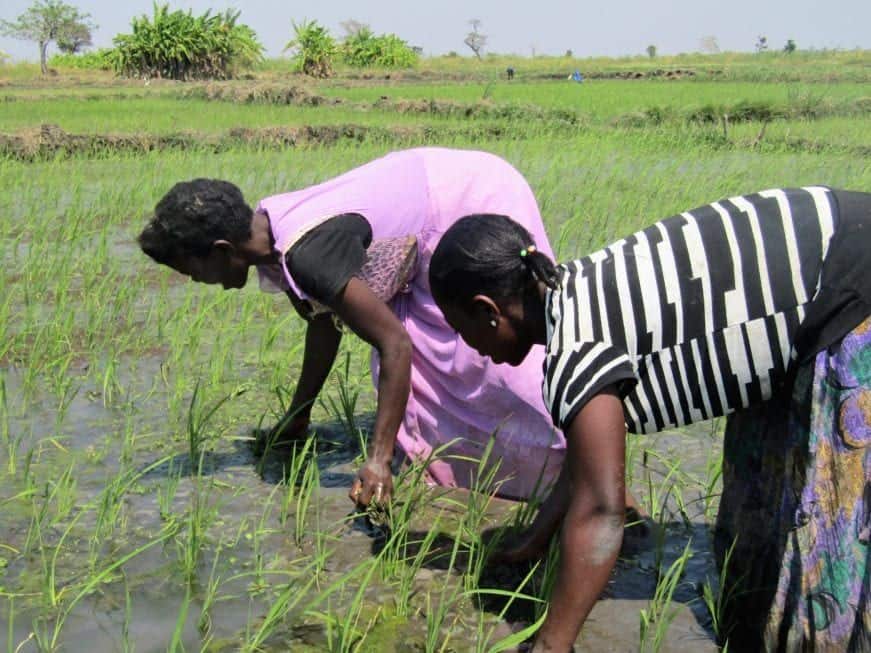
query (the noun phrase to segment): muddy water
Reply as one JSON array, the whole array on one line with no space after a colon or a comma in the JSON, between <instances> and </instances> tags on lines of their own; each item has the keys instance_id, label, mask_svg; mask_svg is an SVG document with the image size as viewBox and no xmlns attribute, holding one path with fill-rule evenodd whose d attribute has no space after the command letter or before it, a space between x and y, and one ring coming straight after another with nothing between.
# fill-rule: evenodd
<instances>
[{"instance_id":1,"label":"muddy water","mask_svg":"<svg viewBox=\"0 0 871 653\"><path fill-rule=\"evenodd\" d=\"M150 396L151 402L106 409L98 399L99 388L83 387L65 410L60 426L55 401L47 395L30 399L25 410L10 410L9 433L19 438L17 471L0 490L4 510L0 518L0 586L0 632L10 632L19 651L39 651L31 632L51 633L59 613L46 597L46 561L54 558L57 589L69 586L59 605L68 605L87 579L138 547L153 541L170 521L178 525L175 535L135 556L105 578L67 613L58 640L64 651L165 651L175 638L187 650L233 651L254 637L284 587L302 593L318 550L329 550L314 584L263 641L263 650L322 651L337 647L338 627L328 627L322 612L342 619L356 600L362 607L355 625L365 651L426 651L427 621L442 600L462 593L462 574L468 562L462 551L451 568L446 561L470 495L463 491L428 490L410 525L412 539L421 538L437 522L440 530L435 547L445 555L428 557L415 576L406 611L399 610L397 579L359 574L345 581L343 590L327 591L379 552L386 533L361 517L353 518L346 493L360 454L338 423L323 420L317 425L319 482L300 542L295 541L295 505L283 506L282 462L280 458L257 459L247 441L253 424L246 421L221 423L222 438L207 442L201 460L192 460L182 440L165 437L165 417L148 407L163 405L152 381L158 373L156 361L138 360L135 373L120 381L134 395ZM655 588L657 564L666 570L691 539L693 554L676 594L664 651L716 651L697 588L715 575L708 528L692 475L703 479L711 450L720 446L709 425L692 431L635 440L632 461L633 490L645 506L650 500L647 480L662 481L665 464L679 464L685 512L681 513L673 495L649 536L630 536L605 593L595 607L577 644L580 651L638 651L640 610L647 608ZM475 651L483 635L493 643L535 620L532 604L518 601L505 609L504 599L464 597L450 603L436 637L446 651ZM60 510L47 499L72 461L74 482L62 485L72 504L67 515L47 524L33 543L34 509L49 503L49 515ZM137 477L114 501L119 513L115 525L98 537L98 502L108 483L124 472ZM191 537L188 516L197 505L204 514L201 553L188 584L180 563ZM478 587L511 591L517 587L530 569L486 568ZM482 528L506 522L517 507L513 502L493 499ZM6 371L7 394L15 396L19 377ZM538 572L524 591L535 593L541 584ZM22 481L25 463L37 481ZM3 447L0 462L6 470L9 449ZM360 416L363 429L371 424L371 415ZM15 498L30 486L30 496ZM330 594L315 606L315 596Z\"/></svg>"}]
</instances>

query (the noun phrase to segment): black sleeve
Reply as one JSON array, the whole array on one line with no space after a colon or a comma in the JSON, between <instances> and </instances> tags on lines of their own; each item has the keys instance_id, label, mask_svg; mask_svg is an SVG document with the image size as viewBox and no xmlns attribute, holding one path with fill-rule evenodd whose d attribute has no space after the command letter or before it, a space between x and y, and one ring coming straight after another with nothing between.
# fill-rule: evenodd
<instances>
[{"instance_id":1,"label":"black sleeve","mask_svg":"<svg viewBox=\"0 0 871 653\"><path fill-rule=\"evenodd\" d=\"M361 269L367 259L366 250L372 240L372 231L370 225L361 215L349 213L333 217L305 234L287 253L286 260L288 271L295 282L302 291L319 302L329 304L344 288L352 276Z\"/></svg>"},{"instance_id":2,"label":"black sleeve","mask_svg":"<svg viewBox=\"0 0 871 653\"><path fill-rule=\"evenodd\" d=\"M831 189L835 204L836 226L821 273L818 292L808 307L805 318L795 335L795 348L802 362L808 361L819 352L837 342L860 324L871 312L871 249L868 245L871 234L871 193Z\"/></svg>"}]
</instances>

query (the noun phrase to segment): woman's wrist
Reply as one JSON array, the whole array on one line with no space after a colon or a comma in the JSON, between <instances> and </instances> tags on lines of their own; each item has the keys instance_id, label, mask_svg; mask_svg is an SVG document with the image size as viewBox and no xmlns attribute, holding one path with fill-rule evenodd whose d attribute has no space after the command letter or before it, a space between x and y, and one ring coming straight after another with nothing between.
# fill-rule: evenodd
<instances>
[{"instance_id":1,"label":"woman's wrist","mask_svg":"<svg viewBox=\"0 0 871 653\"><path fill-rule=\"evenodd\" d=\"M377 446L373 446L368 457L371 462L388 466L391 464L393 456L392 455L392 451L385 450Z\"/></svg>"}]
</instances>

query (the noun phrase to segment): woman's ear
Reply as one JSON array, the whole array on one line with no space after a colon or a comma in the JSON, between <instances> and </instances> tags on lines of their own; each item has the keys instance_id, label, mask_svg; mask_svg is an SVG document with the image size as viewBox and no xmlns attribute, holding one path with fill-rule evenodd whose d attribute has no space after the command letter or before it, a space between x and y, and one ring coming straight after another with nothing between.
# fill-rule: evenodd
<instances>
[{"instance_id":1,"label":"woman's ear","mask_svg":"<svg viewBox=\"0 0 871 653\"><path fill-rule=\"evenodd\" d=\"M222 240L216 240L212 242L212 248L219 250L226 254L230 255L235 254L236 248L234 244L229 241L221 239Z\"/></svg>"},{"instance_id":2,"label":"woman's ear","mask_svg":"<svg viewBox=\"0 0 871 653\"><path fill-rule=\"evenodd\" d=\"M476 321L481 321L486 323L493 327L498 326L498 322L502 315L501 309L495 301L490 297L486 295L479 294L472 297L472 309L471 314Z\"/></svg>"}]
</instances>

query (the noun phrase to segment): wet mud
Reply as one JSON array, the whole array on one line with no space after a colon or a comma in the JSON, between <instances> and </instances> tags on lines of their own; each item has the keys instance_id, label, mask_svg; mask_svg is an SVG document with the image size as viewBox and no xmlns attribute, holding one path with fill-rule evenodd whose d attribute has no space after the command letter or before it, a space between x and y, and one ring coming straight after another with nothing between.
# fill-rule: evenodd
<instances>
[{"instance_id":1,"label":"wet mud","mask_svg":"<svg viewBox=\"0 0 871 653\"><path fill-rule=\"evenodd\" d=\"M481 638L493 643L535 621L536 603L494 594L475 594L466 585L475 561L461 525L470 506L482 500L465 490L397 486L398 502L417 500L409 520L404 559L389 575L365 570L382 552L390 530L354 512L346 494L360 460L359 446L337 421L316 423L317 453L304 463L317 469L308 509L286 499L288 467L286 455L255 456L250 423L238 424L195 452L163 434L166 417L144 406L124 416L89 397L98 390L85 388L65 409L63 438L54 443L42 437L55 431L57 418L50 398L31 400L29 414L13 416L8 426L13 433L30 430L18 450L28 451L35 489L52 511L61 510L47 499L61 485L73 501L68 514L47 525L32 543L34 514L16 486L3 488L0 625L22 653L39 650L32 632L50 633L63 615L62 643L64 652L123 650L132 644L138 652L165 651L172 640L190 650L237 651L271 625L259 646L264 651L319 651L335 649L339 637L359 638L361 651L425 651L428 637L448 651L488 650ZM716 576L710 550L709 524L687 480L683 501L693 507L682 512L670 497L647 535L634 532L626 538L617 568L578 641L578 651L638 651L641 610L649 607L659 573L676 559L690 540L693 553L670 607L665 651L717 651L698 588ZM649 479L662 480L665 462L679 465L683 474L702 476L717 441L715 429L709 427L638 440L633 457L633 488L644 506ZM543 572L528 566L483 566L477 588L543 594ZM46 560L52 560L55 584L74 595L87 581L130 552L156 542L107 575L63 613L68 598L52 607L46 597ZM492 497L479 526L483 530L509 523L520 504ZM118 519L107 527L99 509L107 487L119 476L131 481L112 498ZM121 382L149 394L149 367L157 374L158 358ZM288 594L307 597L270 625L270 610ZM410 571L408 565L433 527L438 529L422 562ZM192 554L193 515L201 519L196 559L185 571L184 556ZM64 467L75 460L74 483L64 484ZM372 425L372 414L361 414L357 424L366 431ZM16 375L6 373L7 391L16 392ZM124 430L138 434L132 446L120 434ZM439 621L433 617L443 602L446 607Z\"/></svg>"}]
</instances>

